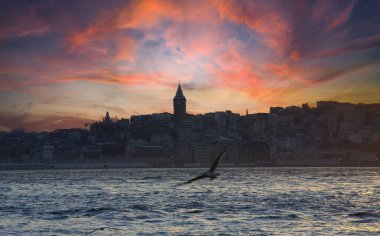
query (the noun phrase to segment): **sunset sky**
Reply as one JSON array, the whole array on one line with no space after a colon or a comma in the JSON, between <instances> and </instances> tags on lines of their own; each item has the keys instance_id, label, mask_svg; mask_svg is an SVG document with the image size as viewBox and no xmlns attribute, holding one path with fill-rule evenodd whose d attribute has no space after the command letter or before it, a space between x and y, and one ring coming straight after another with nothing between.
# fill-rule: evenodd
<instances>
[{"instance_id":1,"label":"sunset sky","mask_svg":"<svg viewBox=\"0 0 380 236\"><path fill-rule=\"evenodd\" d=\"M180 80L187 100L187 112L193 114L229 110L243 114L247 108L250 113L268 112L270 106L300 105L307 102L312 105L321 100L332 100L369 103L380 102L380 1L331 1L207 1L203 0L175 1L72 1L0 1L0 130L7 131L21 127L29 131L52 130L59 128L84 127L84 123L99 120L108 109L112 117L127 118L134 114L145 114L163 112L172 112L172 100Z\"/></svg>"}]
</instances>

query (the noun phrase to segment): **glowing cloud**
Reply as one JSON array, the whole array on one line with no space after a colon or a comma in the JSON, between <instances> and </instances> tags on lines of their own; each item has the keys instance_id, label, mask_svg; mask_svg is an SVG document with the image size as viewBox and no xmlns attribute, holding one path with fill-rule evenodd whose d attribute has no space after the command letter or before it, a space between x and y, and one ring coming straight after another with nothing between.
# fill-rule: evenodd
<instances>
[{"instance_id":1,"label":"glowing cloud","mask_svg":"<svg viewBox=\"0 0 380 236\"><path fill-rule=\"evenodd\" d=\"M205 112L223 109L224 105L237 112L244 112L246 106L253 112L267 111L269 106L284 105L296 105L328 98L350 97L352 101L366 101L361 99L369 88L368 84L356 82L379 74L380 54L380 3L376 1L263 1L216 0L202 1L188 1L133 0L129 1L79 1L4 2L0 11L1 30L0 34L0 129L7 130L20 126L32 130L42 130L73 126L80 127L84 121L98 119L104 112L104 106L121 108L113 111L117 116L166 111L171 112L171 100L179 79L183 84L192 112ZM18 109L28 102L35 104L32 108ZM368 101L380 101L380 97L372 94ZM60 119L56 112L65 111L65 119ZM379 84L369 80L373 88L378 88ZM324 93L327 87L331 96ZM78 111L83 111L83 115L77 116ZM361 75L355 79L351 79L355 75ZM351 92L356 87L356 93Z\"/></svg>"}]
</instances>

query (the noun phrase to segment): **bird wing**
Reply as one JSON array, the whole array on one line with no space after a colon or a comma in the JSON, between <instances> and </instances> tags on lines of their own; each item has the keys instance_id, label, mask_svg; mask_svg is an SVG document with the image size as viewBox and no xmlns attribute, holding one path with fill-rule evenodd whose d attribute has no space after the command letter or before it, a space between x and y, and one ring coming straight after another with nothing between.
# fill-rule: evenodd
<instances>
[{"instance_id":1,"label":"bird wing","mask_svg":"<svg viewBox=\"0 0 380 236\"><path fill-rule=\"evenodd\" d=\"M207 177L205 175L201 175L199 176L198 176L189 180L182 184L188 184L194 181L205 178Z\"/></svg>"},{"instance_id":2,"label":"bird wing","mask_svg":"<svg viewBox=\"0 0 380 236\"><path fill-rule=\"evenodd\" d=\"M212 173L213 173L221 162L226 152L226 149L223 149L222 151L214 161L209 171Z\"/></svg>"}]
</instances>

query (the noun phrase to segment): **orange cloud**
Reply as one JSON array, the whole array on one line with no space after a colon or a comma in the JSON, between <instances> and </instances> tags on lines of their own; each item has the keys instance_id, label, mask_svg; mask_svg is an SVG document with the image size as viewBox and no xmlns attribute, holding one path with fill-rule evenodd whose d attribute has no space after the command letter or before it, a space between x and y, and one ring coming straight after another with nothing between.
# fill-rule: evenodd
<instances>
[{"instance_id":1,"label":"orange cloud","mask_svg":"<svg viewBox=\"0 0 380 236\"><path fill-rule=\"evenodd\" d=\"M134 85L166 85L170 86L173 84L168 82L168 78L171 77L160 72L154 73L136 73L124 74L118 73L108 70L101 70L99 71L88 72L84 74L80 74L62 77L58 77L54 79L47 77L38 77L31 80L25 80L3 79L0 80L0 91L9 91L14 90L18 88L27 88L31 86L42 86L47 84L62 83L67 83L79 81L84 81L93 83L104 84L111 84Z\"/></svg>"},{"instance_id":2,"label":"orange cloud","mask_svg":"<svg viewBox=\"0 0 380 236\"><path fill-rule=\"evenodd\" d=\"M147 31L154 28L160 29L164 31L165 39L167 46L172 47L179 46L188 56L201 55L208 55L213 52L218 45L213 43L217 42L220 44L223 40L223 35L217 30L210 30L210 28L215 27L220 23L219 15L216 7L217 1L187 1L183 2L173 1L143 0L144 1L137 1L127 4L114 11L100 12L97 17L95 22L82 31L71 32L68 39L71 51L84 50L88 50L103 51L104 55L108 51L99 45L101 41L113 39L121 49L115 59L133 59L134 52L139 43L122 33L124 30L133 29L137 29L141 31ZM165 20L171 20L171 22L161 26ZM158 35L152 40L157 40Z\"/></svg>"},{"instance_id":3,"label":"orange cloud","mask_svg":"<svg viewBox=\"0 0 380 236\"><path fill-rule=\"evenodd\" d=\"M123 28L152 28L156 26L159 21L161 17L172 18L181 18L181 11L179 5L172 1L145 0L136 2L123 11L120 11L117 16L117 23L118 27Z\"/></svg>"},{"instance_id":4,"label":"orange cloud","mask_svg":"<svg viewBox=\"0 0 380 236\"><path fill-rule=\"evenodd\" d=\"M298 61L300 58L300 52L297 50L293 50L292 52L291 50L290 58L296 61Z\"/></svg>"},{"instance_id":5,"label":"orange cloud","mask_svg":"<svg viewBox=\"0 0 380 236\"><path fill-rule=\"evenodd\" d=\"M274 49L278 53L282 54L286 52L288 48L290 42L291 32L291 27L285 19L277 12L273 8L269 11L262 10L267 7L261 6L259 2L244 2L247 4L239 4L233 1L223 1L219 6L219 11L222 19L227 19L238 24L243 24L254 30L260 34L265 44L270 48Z\"/></svg>"},{"instance_id":6,"label":"orange cloud","mask_svg":"<svg viewBox=\"0 0 380 236\"><path fill-rule=\"evenodd\" d=\"M169 18L179 18L181 15L177 5L169 1L146 0L144 1L135 1L131 3L125 4L119 8L113 11L101 11L97 16L95 21L83 31L75 32L71 32L69 39L70 45L74 48L85 45L97 40L111 38L119 35L122 30L127 29L134 29L151 28L157 25L160 18L164 17Z\"/></svg>"},{"instance_id":7,"label":"orange cloud","mask_svg":"<svg viewBox=\"0 0 380 236\"><path fill-rule=\"evenodd\" d=\"M243 49L239 43L235 41L230 41L228 44L228 50L218 56L218 58L214 61L218 64L214 65L209 65L206 67L212 75L214 83L220 87L227 88L237 91L246 93L253 97L257 98L261 97L268 92L269 87L267 87L266 82L259 73L258 67L250 60L239 51Z\"/></svg>"},{"instance_id":8,"label":"orange cloud","mask_svg":"<svg viewBox=\"0 0 380 236\"><path fill-rule=\"evenodd\" d=\"M102 71L102 72L91 75L77 76L67 77L59 79L53 82L62 83L72 82L79 81L84 81L96 83L112 83L123 84L134 85L161 84L164 77L161 73L157 73L149 74L144 73L126 74L127 75L120 74L110 71Z\"/></svg>"},{"instance_id":9,"label":"orange cloud","mask_svg":"<svg viewBox=\"0 0 380 236\"><path fill-rule=\"evenodd\" d=\"M271 73L279 77L288 77L292 75L292 71L288 64L270 64L265 66L266 70L267 70Z\"/></svg>"}]
</instances>

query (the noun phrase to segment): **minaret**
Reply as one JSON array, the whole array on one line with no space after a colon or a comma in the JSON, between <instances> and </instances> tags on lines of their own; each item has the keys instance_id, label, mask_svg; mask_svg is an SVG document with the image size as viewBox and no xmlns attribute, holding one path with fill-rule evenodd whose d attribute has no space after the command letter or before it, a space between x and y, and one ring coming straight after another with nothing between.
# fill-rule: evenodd
<instances>
[{"instance_id":1,"label":"minaret","mask_svg":"<svg viewBox=\"0 0 380 236\"><path fill-rule=\"evenodd\" d=\"M179 83L175 97L173 99L174 114L174 118L175 126L174 125L175 133L175 137L178 141L182 141L182 135L183 127L186 115L186 100L185 96L184 96L181 88L181 84Z\"/></svg>"},{"instance_id":2,"label":"minaret","mask_svg":"<svg viewBox=\"0 0 380 236\"><path fill-rule=\"evenodd\" d=\"M107 123L111 123L111 119L109 115L108 108L106 114L106 115L104 119L104 123L109 124Z\"/></svg>"}]
</instances>

